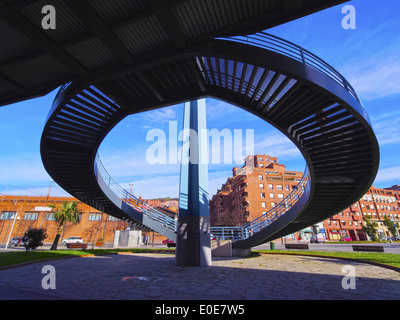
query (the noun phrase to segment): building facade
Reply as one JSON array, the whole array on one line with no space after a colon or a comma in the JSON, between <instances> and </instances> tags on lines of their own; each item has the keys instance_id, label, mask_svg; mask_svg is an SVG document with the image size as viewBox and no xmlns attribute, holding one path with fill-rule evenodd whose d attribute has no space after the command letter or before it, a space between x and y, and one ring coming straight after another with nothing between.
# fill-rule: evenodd
<instances>
[{"instance_id":1,"label":"building facade","mask_svg":"<svg viewBox=\"0 0 400 320\"><path fill-rule=\"evenodd\" d=\"M285 165L278 163L278 158L265 155L246 156L244 167L233 168L233 176L228 179L217 192L210 201L210 216L211 226L240 226L260 216L264 213L272 209L293 190L301 179L303 172L287 171Z\"/></svg>"},{"instance_id":2,"label":"building facade","mask_svg":"<svg viewBox=\"0 0 400 320\"><path fill-rule=\"evenodd\" d=\"M327 239L332 241L339 240L346 238L350 238L354 241L360 241L369 240L369 238L364 232L362 228L363 222L363 218L366 217L377 223L377 235L379 239L382 239L393 236L384 224L385 217L389 219L399 226L400 217L399 194L399 190L381 189L372 186L366 194L358 201L346 209L323 222Z\"/></svg>"},{"instance_id":3,"label":"building facade","mask_svg":"<svg viewBox=\"0 0 400 320\"><path fill-rule=\"evenodd\" d=\"M210 212L211 226L241 226L271 210L293 190L301 179L304 173L293 171L287 171L284 164L279 164L277 158L265 155L246 156L244 167L233 168L233 176L228 178L210 201ZM339 241L343 240L362 241L370 240L369 236L363 232L364 216L377 223L377 239L385 239L393 236L384 223L385 218L391 219L398 228L400 224L400 184L389 188L381 189L372 186L364 196L351 206L316 225L304 229L285 237L285 241L309 240L317 232L321 232L328 241ZM399 236L399 230L396 235Z\"/></svg>"},{"instance_id":4,"label":"building facade","mask_svg":"<svg viewBox=\"0 0 400 320\"><path fill-rule=\"evenodd\" d=\"M105 243L112 243L114 239L114 233L118 230L126 230L129 226L127 222L123 221L99 211L72 197L39 197L3 195L0 199L0 243L5 244L9 238L16 237L22 237L29 227L40 228L45 228L48 235L44 242L46 245L52 243L56 235L57 229L57 224L54 218L54 210L48 206L52 204L59 206L66 201L76 201L78 205L78 209L82 212L80 222L75 225L71 223L67 223L65 227L59 243L61 244L63 239L73 236L81 236L85 242L95 243L101 240ZM147 234L155 242L161 241L166 238L153 232ZM13 223L16 216L15 224Z\"/></svg>"}]
</instances>

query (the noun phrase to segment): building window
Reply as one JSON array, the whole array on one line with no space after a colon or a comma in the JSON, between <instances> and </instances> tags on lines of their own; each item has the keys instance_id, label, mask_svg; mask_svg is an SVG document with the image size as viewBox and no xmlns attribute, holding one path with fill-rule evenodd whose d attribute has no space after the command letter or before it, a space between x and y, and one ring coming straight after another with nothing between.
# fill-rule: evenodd
<instances>
[{"instance_id":1,"label":"building window","mask_svg":"<svg viewBox=\"0 0 400 320\"><path fill-rule=\"evenodd\" d=\"M262 202L262 208L266 208L266 202Z\"/></svg>"},{"instance_id":2,"label":"building window","mask_svg":"<svg viewBox=\"0 0 400 320\"><path fill-rule=\"evenodd\" d=\"M26 213L25 212L24 217L23 219L26 220L37 220L38 218L38 214L36 213Z\"/></svg>"},{"instance_id":3,"label":"building window","mask_svg":"<svg viewBox=\"0 0 400 320\"><path fill-rule=\"evenodd\" d=\"M16 212L15 212L6 211L2 212L0 216L0 220L11 220L13 216L14 216Z\"/></svg>"},{"instance_id":4,"label":"building window","mask_svg":"<svg viewBox=\"0 0 400 320\"><path fill-rule=\"evenodd\" d=\"M284 198L284 194L278 194L278 199L283 199Z\"/></svg>"},{"instance_id":5,"label":"building window","mask_svg":"<svg viewBox=\"0 0 400 320\"><path fill-rule=\"evenodd\" d=\"M119 221L121 220L117 218L112 216L108 216L108 220L111 221Z\"/></svg>"},{"instance_id":6,"label":"building window","mask_svg":"<svg viewBox=\"0 0 400 320\"><path fill-rule=\"evenodd\" d=\"M263 176L262 175L258 175L258 179L261 180L263 180Z\"/></svg>"},{"instance_id":7,"label":"building window","mask_svg":"<svg viewBox=\"0 0 400 320\"><path fill-rule=\"evenodd\" d=\"M274 208L275 207L275 203L273 202L271 202L271 207Z\"/></svg>"},{"instance_id":8,"label":"building window","mask_svg":"<svg viewBox=\"0 0 400 320\"><path fill-rule=\"evenodd\" d=\"M262 183L258 186L260 186L260 189L264 189L264 185Z\"/></svg>"},{"instance_id":9,"label":"building window","mask_svg":"<svg viewBox=\"0 0 400 320\"><path fill-rule=\"evenodd\" d=\"M55 218L54 214L46 214L45 219L46 220L50 221L54 221L55 219Z\"/></svg>"},{"instance_id":10,"label":"building window","mask_svg":"<svg viewBox=\"0 0 400 320\"><path fill-rule=\"evenodd\" d=\"M265 193L260 193L261 198L265 198Z\"/></svg>"},{"instance_id":11,"label":"building window","mask_svg":"<svg viewBox=\"0 0 400 320\"><path fill-rule=\"evenodd\" d=\"M286 185L285 188L287 191L290 191L290 186L288 185Z\"/></svg>"},{"instance_id":12,"label":"building window","mask_svg":"<svg viewBox=\"0 0 400 320\"><path fill-rule=\"evenodd\" d=\"M274 189L273 184L269 184L269 189L272 190Z\"/></svg>"},{"instance_id":13,"label":"building window","mask_svg":"<svg viewBox=\"0 0 400 320\"><path fill-rule=\"evenodd\" d=\"M283 190L283 186L281 185L277 185L276 188L278 190Z\"/></svg>"},{"instance_id":14,"label":"building window","mask_svg":"<svg viewBox=\"0 0 400 320\"><path fill-rule=\"evenodd\" d=\"M274 193L270 193L270 198L273 199L274 197Z\"/></svg>"},{"instance_id":15,"label":"building window","mask_svg":"<svg viewBox=\"0 0 400 320\"><path fill-rule=\"evenodd\" d=\"M92 221L100 221L102 218L102 214L94 213L90 213L89 215L89 219L87 220Z\"/></svg>"}]
</instances>

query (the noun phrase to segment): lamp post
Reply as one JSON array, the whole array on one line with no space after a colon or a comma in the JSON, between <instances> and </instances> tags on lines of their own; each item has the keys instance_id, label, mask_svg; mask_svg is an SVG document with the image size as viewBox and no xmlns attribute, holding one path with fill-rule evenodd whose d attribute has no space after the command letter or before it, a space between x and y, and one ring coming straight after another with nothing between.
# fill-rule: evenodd
<instances>
[{"instance_id":1,"label":"lamp post","mask_svg":"<svg viewBox=\"0 0 400 320\"><path fill-rule=\"evenodd\" d=\"M15 222L18 219L20 219L17 212L16 213L12 218L14 220L12 226L11 230L10 231L9 235L5 249L9 248L8 247L9 242L11 237Z\"/></svg>"},{"instance_id":2,"label":"lamp post","mask_svg":"<svg viewBox=\"0 0 400 320\"><path fill-rule=\"evenodd\" d=\"M54 181L51 179L50 180L50 184L48 192L46 199L46 202L48 202L49 198L52 185Z\"/></svg>"}]
</instances>

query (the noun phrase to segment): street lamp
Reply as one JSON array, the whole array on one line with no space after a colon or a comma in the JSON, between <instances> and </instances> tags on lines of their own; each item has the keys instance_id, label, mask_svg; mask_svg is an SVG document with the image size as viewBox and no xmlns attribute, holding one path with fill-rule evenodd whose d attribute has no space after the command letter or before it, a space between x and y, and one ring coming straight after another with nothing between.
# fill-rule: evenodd
<instances>
[{"instance_id":1,"label":"street lamp","mask_svg":"<svg viewBox=\"0 0 400 320\"><path fill-rule=\"evenodd\" d=\"M54 181L51 179L50 180L50 184L48 192L46 199L46 201L47 203L50 195L51 188Z\"/></svg>"},{"instance_id":2,"label":"street lamp","mask_svg":"<svg viewBox=\"0 0 400 320\"><path fill-rule=\"evenodd\" d=\"M12 228L11 228L9 236L7 242L5 249L9 248L8 247L9 242L11 237L15 222L18 219L20 219L17 212L16 213L16 214L11 217L13 220Z\"/></svg>"}]
</instances>

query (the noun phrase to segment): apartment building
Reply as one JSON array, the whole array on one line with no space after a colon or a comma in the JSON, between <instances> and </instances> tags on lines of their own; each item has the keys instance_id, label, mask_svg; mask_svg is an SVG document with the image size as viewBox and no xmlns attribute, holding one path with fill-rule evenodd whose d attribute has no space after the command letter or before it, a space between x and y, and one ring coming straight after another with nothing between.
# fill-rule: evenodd
<instances>
[{"instance_id":1,"label":"apartment building","mask_svg":"<svg viewBox=\"0 0 400 320\"><path fill-rule=\"evenodd\" d=\"M239 168L233 168L233 173L212 198L210 202L210 214L211 226L241 226L265 213L272 209L291 192L302 178L302 172L288 171L284 165L279 163L277 158L266 155L255 155L246 157L244 166ZM328 241L340 241L346 239L356 241L370 240L363 230L364 217L369 217L378 224L377 235L379 239L393 236L383 222L386 217L393 221L398 228L400 224L400 184L389 188L381 189L372 186L362 198L351 206L316 225L287 236L287 240L309 240L318 228Z\"/></svg>"},{"instance_id":2,"label":"apartment building","mask_svg":"<svg viewBox=\"0 0 400 320\"><path fill-rule=\"evenodd\" d=\"M210 216L211 226L241 226L265 213L273 208L292 191L301 179L303 172L287 171L285 165L279 163L277 157L273 157L265 155L252 155L246 157L244 166L233 168L232 174L212 198L210 201Z\"/></svg>"},{"instance_id":3,"label":"apartment building","mask_svg":"<svg viewBox=\"0 0 400 320\"><path fill-rule=\"evenodd\" d=\"M399 191L395 190L375 188L373 185L362 198L351 206L339 213L324 221L323 223L328 240L340 240L348 237L355 241L358 240L362 241L369 240L367 235L363 231L362 226L364 217L367 217L376 222L378 226L377 231L377 236L380 239L392 236L388 229L383 222L386 217L393 221L398 227L400 219Z\"/></svg>"}]
</instances>

